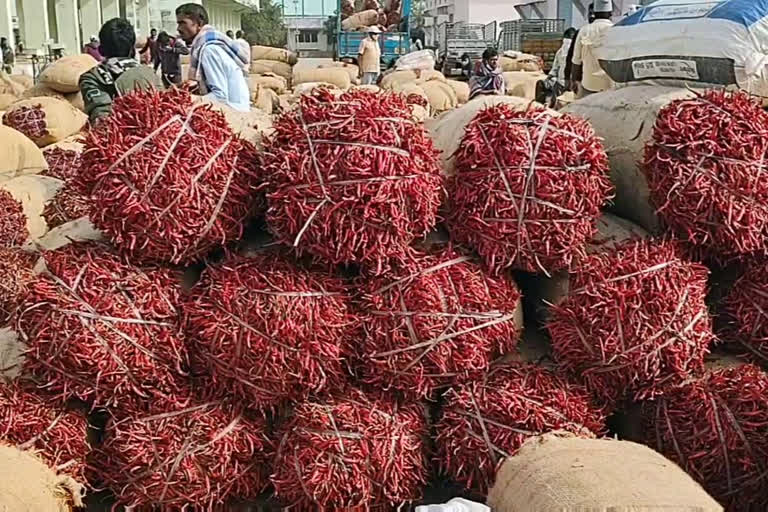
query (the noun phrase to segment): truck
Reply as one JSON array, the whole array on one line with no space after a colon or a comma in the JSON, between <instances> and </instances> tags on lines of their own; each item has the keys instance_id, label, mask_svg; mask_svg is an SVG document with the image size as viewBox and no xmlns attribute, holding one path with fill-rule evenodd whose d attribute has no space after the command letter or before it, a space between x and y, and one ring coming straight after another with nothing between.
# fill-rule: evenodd
<instances>
[{"instance_id":1,"label":"truck","mask_svg":"<svg viewBox=\"0 0 768 512\"><path fill-rule=\"evenodd\" d=\"M550 70L556 53L562 44L563 33L565 29L565 21L561 19L543 19L539 20L519 20L503 22L500 25L500 31L498 41L498 48L501 53L508 51L516 51L538 56L542 59L545 72Z\"/></svg>"},{"instance_id":2,"label":"truck","mask_svg":"<svg viewBox=\"0 0 768 512\"><path fill-rule=\"evenodd\" d=\"M401 0L401 20L397 31L388 31L380 34L379 41L381 49L381 63L382 69L386 69L391 63L401 56L409 53L411 36L409 19L411 11L412 0ZM338 0L337 10L338 14L338 27L336 60L356 61L361 41L368 35L364 32L354 31L346 31L342 29L342 21L341 17L342 7L342 0Z\"/></svg>"},{"instance_id":3,"label":"truck","mask_svg":"<svg viewBox=\"0 0 768 512\"><path fill-rule=\"evenodd\" d=\"M438 56L442 63L442 71L445 76L461 75L461 57L467 55L472 62L481 58L482 54L487 48L496 46L496 21L488 24L477 24L461 22L446 22L441 24L438 30L439 49Z\"/></svg>"}]
</instances>

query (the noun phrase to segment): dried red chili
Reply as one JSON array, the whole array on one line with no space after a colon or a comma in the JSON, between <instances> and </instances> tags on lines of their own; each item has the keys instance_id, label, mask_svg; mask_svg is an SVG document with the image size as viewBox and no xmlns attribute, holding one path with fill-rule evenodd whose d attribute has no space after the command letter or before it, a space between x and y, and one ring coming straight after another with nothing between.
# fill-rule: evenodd
<instances>
[{"instance_id":1,"label":"dried red chili","mask_svg":"<svg viewBox=\"0 0 768 512\"><path fill-rule=\"evenodd\" d=\"M731 287L722 304L722 314L728 320L728 324L723 333L723 338L740 344L745 350L746 355L760 364L768 360L768 322L766 316L768 312L768 263L754 263L746 268L744 273Z\"/></svg>"},{"instance_id":2,"label":"dried red chili","mask_svg":"<svg viewBox=\"0 0 768 512\"><path fill-rule=\"evenodd\" d=\"M574 258L584 255L584 246L596 233L595 224L601 209L612 196L607 157L601 142L587 121L567 115L558 116L545 109L532 107L520 113L508 104L498 104L480 111L467 126L456 155L456 174L449 180L447 223L454 239L475 249L493 272L512 268L535 272L550 272L570 265Z\"/></svg>"},{"instance_id":3,"label":"dried red chili","mask_svg":"<svg viewBox=\"0 0 768 512\"><path fill-rule=\"evenodd\" d=\"M88 198L83 196L70 182L61 187L50 201L46 205L43 212L43 216L47 223L49 230L70 221L89 215L91 210L91 203Z\"/></svg>"},{"instance_id":4,"label":"dried red chili","mask_svg":"<svg viewBox=\"0 0 768 512\"><path fill-rule=\"evenodd\" d=\"M48 135L46 118L46 114L39 104L36 106L22 106L16 107L3 115L3 124L17 130L33 140L39 139Z\"/></svg>"},{"instance_id":5,"label":"dried red chili","mask_svg":"<svg viewBox=\"0 0 768 512\"><path fill-rule=\"evenodd\" d=\"M492 369L484 378L455 387L446 393L446 401L436 425L436 447L435 460L442 474L456 481L480 496L485 496L489 487L493 485L498 467L505 457L513 456L528 438L556 430L565 430L581 436L593 437L605 431L605 418L601 410L591 403L586 389L534 364L510 363Z\"/></svg>"},{"instance_id":6,"label":"dried red chili","mask_svg":"<svg viewBox=\"0 0 768 512\"><path fill-rule=\"evenodd\" d=\"M25 251L19 248L12 248L4 249L0 248L0 325L5 325L10 319L26 292L28 284L34 277L33 267L38 258L35 254Z\"/></svg>"},{"instance_id":7,"label":"dried red chili","mask_svg":"<svg viewBox=\"0 0 768 512\"><path fill-rule=\"evenodd\" d=\"M56 146L52 146L44 149L43 153L49 168L40 173L41 174L66 181L74 177L79 171L81 163L81 152L73 149L65 149Z\"/></svg>"},{"instance_id":8,"label":"dried red chili","mask_svg":"<svg viewBox=\"0 0 768 512\"><path fill-rule=\"evenodd\" d=\"M18 201L6 190L0 188L0 248L7 248L19 246L25 242L29 236L29 232L27 228L27 218L24 212L22 204Z\"/></svg>"},{"instance_id":9,"label":"dried red chili","mask_svg":"<svg viewBox=\"0 0 768 512\"><path fill-rule=\"evenodd\" d=\"M414 239L425 236L437 220L437 210L442 197L442 181L437 164L437 153L423 126L412 119L410 110L402 96L359 90L347 92L336 98L328 90L319 90L301 97L298 107L283 114L275 121L273 135L267 140L260 158L263 176L268 183L268 228L281 242L294 246L299 253L310 253L333 263L361 263L380 273L393 260L403 259Z\"/></svg>"}]
</instances>

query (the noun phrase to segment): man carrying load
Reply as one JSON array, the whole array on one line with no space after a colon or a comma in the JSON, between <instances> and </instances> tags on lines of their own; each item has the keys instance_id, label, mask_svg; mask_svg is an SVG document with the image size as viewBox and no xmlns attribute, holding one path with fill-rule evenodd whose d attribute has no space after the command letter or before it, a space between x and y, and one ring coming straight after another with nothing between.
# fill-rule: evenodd
<instances>
[{"instance_id":1,"label":"man carrying load","mask_svg":"<svg viewBox=\"0 0 768 512\"><path fill-rule=\"evenodd\" d=\"M609 76L602 70L594 53L594 47L600 44L605 34L612 26L611 18L613 9L612 0L594 0L594 21L580 30L574 43L572 79L578 86L577 99L612 88L613 83Z\"/></svg>"},{"instance_id":2,"label":"man carrying load","mask_svg":"<svg viewBox=\"0 0 768 512\"><path fill-rule=\"evenodd\" d=\"M361 41L358 53L358 61L360 78L363 85L376 85L380 72L380 65L381 51L378 40L380 32L379 28L375 26L368 27L368 34L366 38Z\"/></svg>"}]
</instances>

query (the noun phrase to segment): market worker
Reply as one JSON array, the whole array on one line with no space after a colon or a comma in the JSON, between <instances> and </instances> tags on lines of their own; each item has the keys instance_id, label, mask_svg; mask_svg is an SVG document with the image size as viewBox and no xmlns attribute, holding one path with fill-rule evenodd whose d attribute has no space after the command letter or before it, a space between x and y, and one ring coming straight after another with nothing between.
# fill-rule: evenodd
<instances>
[{"instance_id":1,"label":"market worker","mask_svg":"<svg viewBox=\"0 0 768 512\"><path fill-rule=\"evenodd\" d=\"M359 73L362 85L376 84L380 73L380 65L381 51L378 39L381 32L379 28L375 26L368 27L368 34L361 42L358 52L358 57Z\"/></svg>"},{"instance_id":2,"label":"market worker","mask_svg":"<svg viewBox=\"0 0 768 512\"><path fill-rule=\"evenodd\" d=\"M573 62L573 54L575 45L572 43L569 48L567 53L565 67L565 71L566 83L568 90L571 90L576 93L577 91L573 84L572 76L576 76L572 74ZM594 13L594 4L590 3L588 7L587 20L587 24L591 24L595 20ZM577 30L573 38L574 42L577 37L579 31ZM580 74L576 79L579 83L581 80Z\"/></svg>"},{"instance_id":3,"label":"market worker","mask_svg":"<svg viewBox=\"0 0 768 512\"><path fill-rule=\"evenodd\" d=\"M571 27L564 32L562 45L555 55L552 67L546 79L537 82L536 101L554 108L556 100L561 94L567 90L567 84L565 68L567 55L574 39L577 33L576 29Z\"/></svg>"},{"instance_id":4,"label":"market worker","mask_svg":"<svg viewBox=\"0 0 768 512\"><path fill-rule=\"evenodd\" d=\"M240 45L244 54L246 55L248 63L247 63L243 71L247 74L250 70L251 50L250 44L248 42L245 33L241 30L237 30L235 41Z\"/></svg>"},{"instance_id":5,"label":"market worker","mask_svg":"<svg viewBox=\"0 0 768 512\"><path fill-rule=\"evenodd\" d=\"M150 32L150 35L147 40L144 46L140 51L140 55L144 55L149 54L149 61L152 65L155 72L156 72L160 65L160 60L158 44L157 39L157 30L153 28Z\"/></svg>"},{"instance_id":6,"label":"market worker","mask_svg":"<svg viewBox=\"0 0 768 512\"><path fill-rule=\"evenodd\" d=\"M502 70L499 66L499 58L498 51L493 48L487 48L482 55L482 60L476 63L473 70L469 81L470 91L470 99L474 98L480 95L505 95L505 85Z\"/></svg>"},{"instance_id":7,"label":"market worker","mask_svg":"<svg viewBox=\"0 0 768 512\"><path fill-rule=\"evenodd\" d=\"M182 81L181 72L181 55L189 55L189 50L180 38L173 39L164 31L157 36L159 56L160 54L161 72L162 79L164 87L170 87L173 85L180 85Z\"/></svg>"},{"instance_id":8,"label":"market worker","mask_svg":"<svg viewBox=\"0 0 768 512\"><path fill-rule=\"evenodd\" d=\"M99 50L104 59L101 63L80 76L79 86L87 113L92 124L96 124L111 113L113 99L117 96L139 89L145 90L150 88L163 89L162 83L150 67L140 65L135 58L135 32L133 27L126 19L114 18L105 23L101 28L99 34L100 45Z\"/></svg>"},{"instance_id":9,"label":"market worker","mask_svg":"<svg viewBox=\"0 0 768 512\"><path fill-rule=\"evenodd\" d=\"M207 11L203 6L193 3L181 4L176 10L177 28L180 36L190 47L190 63L188 79L197 85L199 93L206 98L224 103L236 110L244 112L250 111L250 98L248 86L243 71L249 63L248 58L240 45L210 25Z\"/></svg>"},{"instance_id":10,"label":"market worker","mask_svg":"<svg viewBox=\"0 0 768 512\"><path fill-rule=\"evenodd\" d=\"M580 30L574 43L573 64L571 79L577 84L577 99L612 88L613 83L609 76L602 70L594 53L594 47L600 45L605 34L612 26L611 18L613 9L612 0L595 0L594 5L594 14L595 20Z\"/></svg>"}]
</instances>

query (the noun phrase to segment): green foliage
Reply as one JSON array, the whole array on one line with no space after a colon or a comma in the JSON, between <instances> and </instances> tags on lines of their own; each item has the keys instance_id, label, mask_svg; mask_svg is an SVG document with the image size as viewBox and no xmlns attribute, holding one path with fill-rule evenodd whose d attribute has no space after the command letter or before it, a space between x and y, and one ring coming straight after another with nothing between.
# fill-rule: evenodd
<instances>
[{"instance_id":1,"label":"green foliage","mask_svg":"<svg viewBox=\"0 0 768 512\"><path fill-rule=\"evenodd\" d=\"M424 27L424 16L426 9L426 0L413 0L412 4L410 21L412 29L418 27Z\"/></svg>"},{"instance_id":2,"label":"green foliage","mask_svg":"<svg viewBox=\"0 0 768 512\"><path fill-rule=\"evenodd\" d=\"M246 35L248 42L252 45L260 45L276 47L282 47L286 45L287 41L287 31L283 21L281 6L273 4L272 0L261 0L261 10L249 12L242 17L242 28Z\"/></svg>"}]
</instances>

